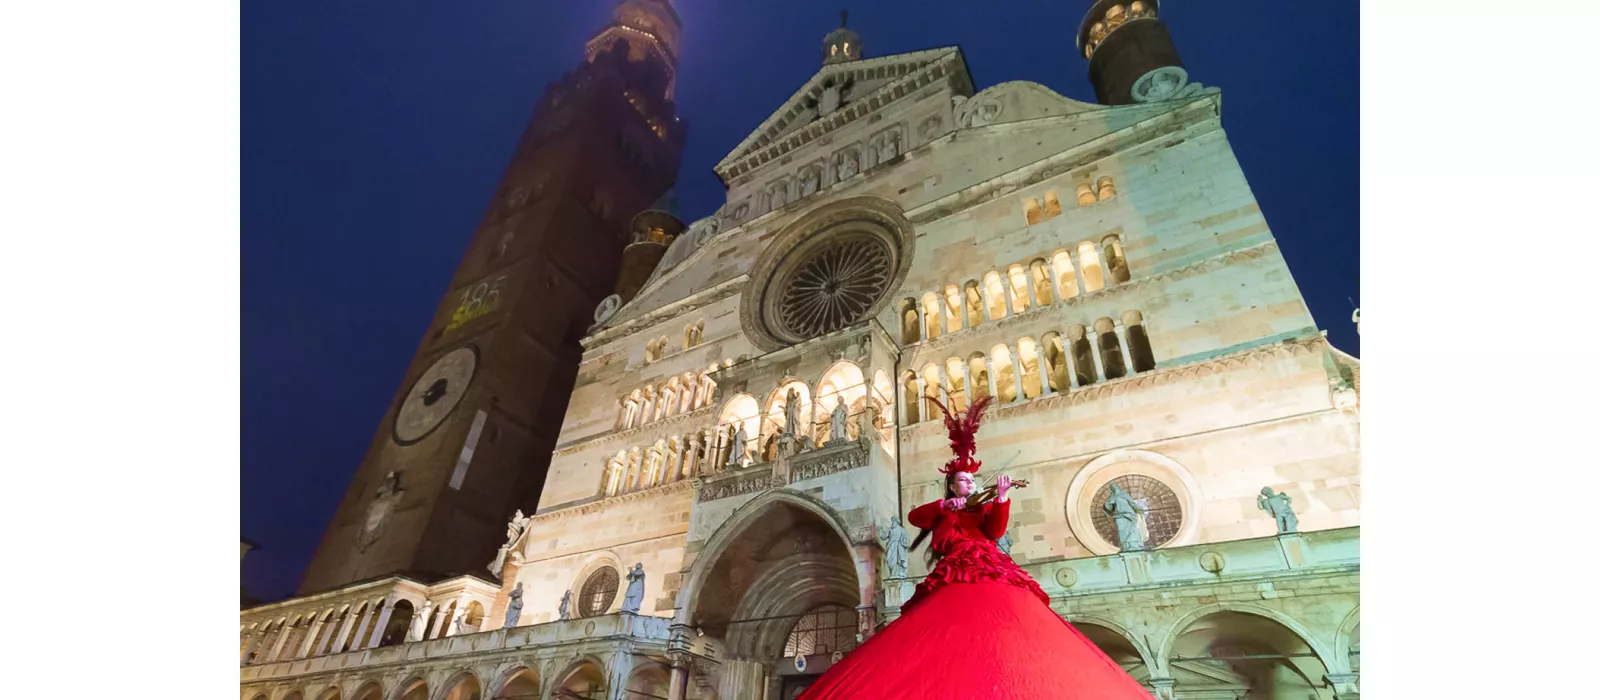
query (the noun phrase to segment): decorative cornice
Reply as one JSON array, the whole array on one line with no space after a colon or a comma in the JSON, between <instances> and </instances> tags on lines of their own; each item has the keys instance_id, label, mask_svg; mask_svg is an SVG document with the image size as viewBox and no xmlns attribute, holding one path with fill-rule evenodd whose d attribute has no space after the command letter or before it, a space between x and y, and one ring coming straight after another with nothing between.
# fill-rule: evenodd
<instances>
[{"instance_id":1,"label":"decorative cornice","mask_svg":"<svg viewBox=\"0 0 1600 700\"><path fill-rule=\"evenodd\" d=\"M616 430L589 437L577 439L557 446L553 452L554 456L565 456L598 445L631 437L666 426L674 426L691 422L693 418L702 418L714 413L715 405L707 405L691 411L677 414L655 421L623 430Z\"/></svg>"},{"instance_id":2,"label":"decorative cornice","mask_svg":"<svg viewBox=\"0 0 1600 700\"><path fill-rule=\"evenodd\" d=\"M990 415L996 419L1015 417L1082 404L1147 388L1165 385L1266 364L1271 361L1309 355L1323 350L1328 343L1319 334L1256 347L1192 363L1160 368L1071 390L1066 393L1054 393L991 408ZM944 432L944 425L936 420L925 420L910 426L902 426L900 442L909 443L913 439Z\"/></svg>"},{"instance_id":3,"label":"decorative cornice","mask_svg":"<svg viewBox=\"0 0 1600 700\"><path fill-rule=\"evenodd\" d=\"M902 352L918 360L924 352L935 352L963 342L982 332L1007 329L1015 326L1024 325L1044 316L1046 311L1077 307L1135 293L1150 286L1167 284L1189 278L1227 266L1255 260L1279 250L1275 239L1249 247L1231 250L1216 256L1151 276L1138 278L1086 294L1080 294L1068 299L1058 299L1051 304L1032 307L1028 310L942 335L937 338L905 346ZM913 296L912 292L902 291L899 296ZM915 294L915 298L921 298L921 294Z\"/></svg>"}]
</instances>

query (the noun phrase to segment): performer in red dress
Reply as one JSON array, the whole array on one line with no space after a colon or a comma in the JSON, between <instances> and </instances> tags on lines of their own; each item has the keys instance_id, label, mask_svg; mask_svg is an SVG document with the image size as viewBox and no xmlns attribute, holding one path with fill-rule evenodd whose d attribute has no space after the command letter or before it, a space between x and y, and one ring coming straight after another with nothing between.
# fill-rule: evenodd
<instances>
[{"instance_id":1,"label":"performer in red dress","mask_svg":"<svg viewBox=\"0 0 1600 700\"><path fill-rule=\"evenodd\" d=\"M1150 700L1151 695L1095 645L1049 608L1049 598L1035 581L995 544L1007 529L1012 480L1003 474L996 480L994 500L970 508L967 501L978 492L973 476L982 463L974 458L976 429L990 397L983 397L958 419L941 406L955 455L940 471L946 474L944 498L912 509L907 521L923 530L916 542L932 534L932 555L937 563L903 608L901 616L844 658L801 695L799 700L1051 700Z\"/></svg>"}]
</instances>

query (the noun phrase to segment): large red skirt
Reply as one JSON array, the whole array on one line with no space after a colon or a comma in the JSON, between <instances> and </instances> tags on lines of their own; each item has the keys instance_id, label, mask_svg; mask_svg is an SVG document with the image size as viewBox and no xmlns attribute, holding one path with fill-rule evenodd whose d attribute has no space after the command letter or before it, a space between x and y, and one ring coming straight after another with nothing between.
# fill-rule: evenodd
<instances>
[{"instance_id":1,"label":"large red skirt","mask_svg":"<svg viewBox=\"0 0 1600 700\"><path fill-rule=\"evenodd\" d=\"M1150 700L1151 695L1096 646L1026 589L1004 583L953 583L940 587L839 662L803 693L798 700L1052 700Z\"/></svg>"}]
</instances>

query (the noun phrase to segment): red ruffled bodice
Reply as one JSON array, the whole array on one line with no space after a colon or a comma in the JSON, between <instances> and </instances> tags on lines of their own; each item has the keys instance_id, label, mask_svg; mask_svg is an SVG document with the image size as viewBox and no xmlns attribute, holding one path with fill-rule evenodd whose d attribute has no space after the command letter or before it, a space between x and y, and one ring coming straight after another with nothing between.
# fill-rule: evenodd
<instances>
[{"instance_id":1,"label":"red ruffled bodice","mask_svg":"<svg viewBox=\"0 0 1600 700\"><path fill-rule=\"evenodd\" d=\"M923 529L932 529L931 548L942 557L923 581L917 585L914 595L901 608L906 611L936 590L951 583L1001 582L1027 590L1048 607L1050 598L1030 576L996 545L996 541L1005 534L1009 518L1009 502L990 502L975 510L949 511L942 508L942 501L935 501L911 510L907 519L911 525Z\"/></svg>"}]
</instances>

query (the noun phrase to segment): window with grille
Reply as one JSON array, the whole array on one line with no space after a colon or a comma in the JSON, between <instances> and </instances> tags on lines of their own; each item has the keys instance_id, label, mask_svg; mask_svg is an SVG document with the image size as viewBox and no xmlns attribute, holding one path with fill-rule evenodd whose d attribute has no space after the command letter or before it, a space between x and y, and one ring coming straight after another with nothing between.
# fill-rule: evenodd
<instances>
[{"instance_id":1,"label":"window with grille","mask_svg":"<svg viewBox=\"0 0 1600 700\"><path fill-rule=\"evenodd\" d=\"M602 615L608 611L615 599L618 588L619 578L616 570L610 567L604 567L590 575L582 587L580 595L581 615L587 617Z\"/></svg>"},{"instance_id":2,"label":"window with grille","mask_svg":"<svg viewBox=\"0 0 1600 700\"><path fill-rule=\"evenodd\" d=\"M1144 515L1145 524L1148 531L1147 546L1153 550L1171 541L1179 532L1183 523L1183 508L1176 493L1165 484L1151 477L1139 474L1131 474L1117 477L1100 488L1091 501L1091 519L1098 534L1108 542L1118 543L1116 525L1102 507L1110 495L1112 484L1122 487L1134 500L1145 500L1148 509Z\"/></svg>"},{"instance_id":3,"label":"window with grille","mask_svg":"<svg viewBox=\"0 0 1600 700\"><path fill-rule=\"evenodd\" d=\"M790 632L784 651L784 657L808 656L814 654L830 654L836 651L848 652L856 647L857 616L855 611L839 605L826 605L818 608L800 617Z\"/></svg>"}]
</instances>

